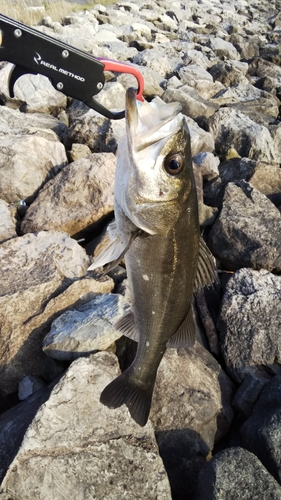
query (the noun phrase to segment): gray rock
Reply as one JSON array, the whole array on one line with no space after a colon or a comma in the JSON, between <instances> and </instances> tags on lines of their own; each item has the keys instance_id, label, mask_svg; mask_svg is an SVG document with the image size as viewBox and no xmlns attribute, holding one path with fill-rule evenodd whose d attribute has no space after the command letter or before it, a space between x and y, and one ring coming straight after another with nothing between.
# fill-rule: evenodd
<instances>
[{"instance_id":1,"label":"gray rock","mask_svg":"<svg viewBox=\"0 0 281 500\"><path fill-rule=\"evenodd\" d=\"M193 119L188 116L184 116L187 122L190 135L191 143L191 148L192 156L199 154L197 153L213 152L215 147L214 140L211 134L200 127Z\"/></svg>"},{"instance_id":2,"label":"gray rock","mask_svg":"<svg viewBox=\"0 0 281 500\"><path fill-rule=\"evenodd\" d=\"M146 49L141 52L135 57L133 62L142 66L148 66L155 71L161 75L165 78L170 75L173 71L174 67L171 60L169 60L167 56L163 54L157 49ZM176 66L176 60L175 63Z\"/></svg>"},{"instance_id":3,"label":"gray rock","mask_svg":"<svg viewBox=\"0 0 281 500\"><path fill-rule=\"evenodd\" d=\"M37 391L38 391L46 386L45 382L40 379L37 377L30 376L26 375L19 383L18 392L18 399L22 401L26 399L32 395Z\"/></svg>"},{"instance_id":4,"label":"gray rock","mask_svg":"<svg viewBox=\"0 0 281 500\"><path fill-rule=\"evenodd\" d=\"M67 102L67 97L63 94L55 89L47 77L40 75L24 75L16 81L14 88L15 97L26 103L24 108L28 113L39 112L49 114L58 112L59 109L66 108Z\"/></svg>"},{"instance_id":5,"label":"gray rock","mask_svg":"<svg viewBox=\"0 0 281 500\"><path fill-rule=\"evenodd\" d=\"M44 230L57 230L64 231L71 235L76 235L89 227L91 228L103 218L113 211L113 194L115 167L116 160L112 153L95 153L72 163L56 176L56 178L46 184L28 210L20 228L24 234Z\"/></svg>"},{"instance_id":6,"label":"gray rock","mask_svg":"<svg viewBox=\"0 0 281 500\"><path fill-rule=\"evenodd\" d=\"M9 497L15 499L45 498L45 500L71 498L79 499L104 498L111 500L124 497L124 493L128 498L153 500L157 498L164 500L171 499L170 488L162 461L159 456L153 430L150 422L142 429L131 418L125 406L113 411L103 406L99 401L100 392L119 372L114 354L104 352L85 358L81 358L73 363L66 374L53 390L49 399L40 409L27 431L19 451L10 466L1 486L1 498Z\"/></svg>"},{"instance_id":7,"label":"gray rock","mask_svg":"<svg viewBox=\"0 0 281 500\"><path fill-rule=\"evenodd\" d=\"M56 319L52 323L50 331L43 340L43 351L48 355L55 359L66 360L72 360L87 354L96 350L107 350L121 335L113 328L113 323L124 315L131 308L131 304L120 294L103 294L97 296L86 304L76 309L69 309Z\"/></svg>"},{"instance_id":8,"label":"gray rock","mask_svg":"<svg viewBox=\"0 0 281 500\"><path fill-rule=\"evenodd\" d=\"M52 321L64 310L69 307L87 302L92 299L94 293L107 293L111 291L114 285L109 278L98 282L94 279L88 278L83 279L89 265L89 258L75 240L71 239L64 233L51 231L27 235L9 240L1 244L0 249L1 270L0 303L1 333L0 356L0 393L4 395L16 392L19 381L27 374L36 376L48 381L53 379L61 372L61 368L57 363L42 352L42 341L49 329Z\"/></svg>"},{"instance_id":9,"label":"gray rock","mask_svg":"<svg viewBox=\"0 0 281 500\"><path fill-rule=\"evenodd\" d=\"M280 467L281 457L281 412L280 407L281 385L281 377L280 375L273 378L264 388L251 416L243 425L240 429L243 445L250 451L256 455L267 469L280 484L281 478L281 471Z\"/></svg>"},{"instance_id":10,"label":"gray rock","mask_svg":"<svg viewBox=\"0 0 281 500\"><path fill-rule=\"evenodd\" d=\"M212 37L209 42L210 46L210 47L215 53L218 57L224 57L227 59L240 59L240 56L233 44L222 39L218 37Z\"/></svg>"},{"instance_id":11,"label":"gray rock","mask_svg":"<svg viewBox=\"0 0 281 500\"><path fill-rule=\"evenodd\" d=\"M218 324L221 340L221 349L228 373L240 383L249 373L257 377L264 376L272 367L273 371L276 363L280 363L280 336L281 278L272 274L265 270L256 271L248 269L240 269L229 280L224 293Z\"/></svg>"},{"instance_id":12,"label":"gray rock","mask_svg":"<svg viewBox=\"0 0 281 500\"><path fill-rule=\"evenodd\" d=\"M156 431L161 433L168 432L172 429L192 429L198 433L209 449L213 448L215 440L219 439L227 432L233 416L230 402L233 387L231 382L215 359L197 341L194 347L187 350L183 349L168 349L159 367L157 376L150 417Z\"/></svg>"},{"instance_id":13,"label":"gray rock","mask_svg":"<svg viewBox=\"0 0 281 500\"><path fill-rule=\"evenodd\" d=\"M234 86L241 84L249 84L248 80L241 69L237 68L231 61L223 62L225 61L220 61L208 69L208 70L215 82L219 82L225 86L226 88Z\"/></svg>"},{"instance_id":14,"label":"gray rock","mask_svg":"<svg viewBox=\"0 0 281 500\"><path fill-rule=\"evenodd\" d=\"M175 89L168 89L163 93L162 99L167 103L175 101L181 103L183 113L197 121L203 118L208 118L212 116L218 109L218 105L214 103L204 100L195 89L187 85L183 85L182 87Z\"/></svg>"},{"instance_id":15,"label":"gray rock","mask_svg":"<svg viewBox=\"0 0 281 500\"><path fill-rule=\"evenodd\" d=\"M268 382L269 378L258 377L251 374L249 374L244 380L236 392L232 401L232 407L237 411L239 419L245 420L251 416L253 410L262 390L267 382Z\"/></svg>"},{"instance_id":16,"label":"gray rock","mask_svg":"<svg viewBox=\"0 0 281 500\"><path fill-rule=\"evenodd\" d=\"M222 108L208 119L209 131L215 137L216 151L221 155L225 155L230 148L235 148L238 153L241 157L248 157L251 159L268 163L280 163L281 157L280 151L278 147L267 128L254 122L244 114L233 109L227 108Z\"/></svg>"},{"instance_id":17,"label":"gray rock","mask_svg":"<svg viewBox=\"0 0 281 500\"><path fill-rule=\"evenodd\" d=\"M50 389L47 387L38 391L27 399L0 415L0 481L1 483L10 464L19 450L22 441L25 433L41 405L46 402L50 394Z\"/></svg>"},{"instance_id":18,"label":"gray rock","mask_svg":"<svg viewBox=\"0 0 281 500\"><path fill-rule=\"evenodd\" d=\"M198 485L194 500L234 500L244 500L265 499L280 500L281 496L281 487L267 471L260 462L253 454L242 448L234 447L217 454L200 472L197 484Z\"/></svg>"},{"instance_id":19,"label":"gray rock","mask_svg":"<svg viewBox=\"0 0 281 500\"><path fill-rule=\"evenodd\" d=\"M9 207L8 203L7 203L3 200L0 199L0 243L1 243L11 238L13 238L17 236L16 229L16 224L17 222L12 211Z\"/></svg>"},{"instance_id":20,"label":"gray rock","mask_svg":"<svg viewBox=\"0 0 281 500\"><path fill-rule=\"evenodd\" d=\"M56 135L52 130L39 130L32 133L23 133L20 131L1 136L0 155L1 183L0 184L0 198L10 203L15 202L21 199L28 201L32 201L40 188L47 180L58 173L67 163L67 159L64 146L60 143Z\"/></svg>"},{"instance_id":21,"label":"gray rock","mask_svg":"<svg viewBox=\"0 0 281 500\"><path fill-rule=\"evenodd\" d=\"M90 148L86 145L85 144L73 143L69 154L72 162L76 161L87 156L91 154L91 152Z\"/></svg>"},{"instance_id":22,"label":"gray rock","mask_svg":"<svg viewBox=\"0 0 281 500\"><path fill-rule=\"evenodd\" d=\"M179 77L182 83L183 84L187 84L190 86L194 86L195 84L198 80L203 80L206 84L206 81L211 82L213 82L213 79L210 73L206 70L200 65L198 64L189 64L188 66L184 66L179 69L178 74Z\"/></svg>"},{"instance_id":23,"label":"gray rock","mask_svg":"<svg viewBox=\"0 0 281 500\"><path fill-rule=\"evenodd\" d=\"M224 195L222 209L211 230L209 236L209 243L213 253L222 263L226 269L232 270L236 270L242 267L252 267L257 269L261 268L278 271L281 270L280 231L281 215L277 208L262 194L250 184L242 180L234 183L229 183L226 187Z\"/></svg>"},{"instance_id":24,"label":"gray rock","mask_svg":"<svg viewBox=\"0 0 281 500\"><path fill-rule=\"evenodd\" d=\"M161 85L165 85L166 79L156 71L151 68L147 66L143 66L133 65L139 70L142 75L144 79L144 91L143 96L157 96L161 97L163 93L163 89ZM125 88L136 87L136 79L132 75L123 73L118 76L117 79L123 86Z\"/></svg>"},{"instance_id":25,"label":"gray rock","mask_svg":"<svg viewBox=\"0 0 281 500\"><path fill-rule=\"evenodd\" d=\"M125 134L125 120L112 121L102 116L93 110L91 109L81 115L81 106L80 109L80 115L72 120L68 140L77 143L85 144L90 148L92 152L110 152L115 153L117 149L117 145L119 141ZM122 104L122 108L124 108L124 101Z\"/></svg>"}]
</instances>

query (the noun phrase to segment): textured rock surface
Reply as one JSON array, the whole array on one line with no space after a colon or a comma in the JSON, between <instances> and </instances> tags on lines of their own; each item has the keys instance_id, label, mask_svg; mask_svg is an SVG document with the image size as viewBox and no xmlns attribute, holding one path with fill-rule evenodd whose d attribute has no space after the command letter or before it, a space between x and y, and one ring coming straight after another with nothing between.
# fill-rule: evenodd
<instances>
[{"instance_id":1,"label":"textured rock surface","mask_svg":"<svg viewBox=\"0 0 281 500\"><path fill-rule=\"evenodd\" d=\"M281 289L281 278L272 274L265 270L255 271L248 269L241 269L230 278L224 293L218 325L221 339L221 349L226 363L227 369L233 378L240 382L250 373L260 375L263 370L281 361L280 356L281 349L280 340Z\"/></svg>"},{"instance_id":2,"label":"textured rock surface","mask_svg":"<svg viewBox=\"0 0 281 500\"><path fill-rule=\"evenodd\" d=\"M240 430L242 437L242 441L244 446L258 457L267 469L276 479L280 484L281 480L281 471L280 467L281 457L281 412L280 407L281 385L281 376L278 375L268 382L264 388L251 416L243 425Z\"/></svg>"},{"instance_id":3,"label":"textured rock surface","mask_svg":"<svg viewBox=\"0 0 281 500\"><path fill-rule=\"evenodd\" d=\"M222 209L209 234L209 243L214 254L223 264L226 269L236 270L242 267L264 268L270 270L281 271L281 235L280 231L281 223L281 216L279 211L269 200L250 184L244 181L239 181L235 183L229 183L226 187L224 195Z\"/></svg>"},{"instance_id":4,"label":"textured rock surface","mask_svg":"<svg viewBox=\"0 0 281 500\"><path fill-rule=\"evenodd\" d=\"M232 383L215 360L197 341L195 346L189 350L179 349L168 349L159 367L150 417L156 431L168 431L172 429L191 429L197 432L208 447L212 450L215 441L227 431L232 418L232 411L230 405L230 401L232 394Z\"/></svg>"},{"instance_id":5,"label":"textured rock surface","mask_svg":"<svg viewBox=\"0 0 281 500\"><path fill-rule=\"evenodd\" d=\"M1 172L0 197L9 203L18 201L19 199L32 200L35 196L42 185L47 180L59 172L67 163L67 159L64 147L59 141L55 133L50 130L43 131L42 129L32 133L22 133L21 131L1 137L0 152L0 168Z\"/></svg>"},{"instance_id":6,"label":"textured rock surface","mask_svg":"<svg viewBox=\"0 0 281 500\"><path fill-rule=\"evenodd\" d=\"M25 233L34 232L42 230L58 230L67 232L70 235L76 235L88 226L92 226L113 211L113 192L115 168L116 159L112 153L96 153L72 163L56 176L53 180L48 182L40 192L36 200L28 210L24 219L21 225L21 230Z\"/></svg>"},{"instance_id":7,"label":"textured rock surface","mask_svg":"<svg viewBox=\"0 0 281 500\"><path fill-rule=\"evenodd\" d=\"M156 442L151 424L141 428L130 418L128 410L124 407L113 411L103 406L99 401L100 392L109 381L116 376L118 372L115 355L104 352L87 358L81 358L73 363L66 374L53 390L49 400L41 407L28 430L18 453L12 463L2 484L1 498L28 500L34 498L45 500L71 498L79 499L106 498L112 500L125 497L139 499L171 499L170 488L162 461L159 456Z\"/></svg>"},{"instance_id":8,"label":"textured rock surface","mask_svg":"<svg viewBox=\"0 0 281 500\"><path fill-rule=\"evenodd\" d=\"M0 256L2 268L1 279L0 315L1 319L1 358L0 371L1 375L0 390L1 394L9 394L17 390L17 384L26 374L35 375L48 380L53 379L60 370L54 361L42 352L42 340L49 328L51 321L66 308L79 302L85 295L85 301L90 299L95 292L109 292L113 285L110 279L104 282L97 282L93 279L80 279L85 275L89 262L84 250L73 240L63 233L51 232L41 232L36 235L31 234L4 242L0 248Z\"/></svg>"},{"instance_id":9,"label":"textured rock surface","mask_svg":"<svg viewBox=\"0 0 281 500\"><path fill-rule=\"evenodd\" d=\"M5 201L0 199L0 243L1 243L9 239L17 236L16 229L16 222L17 222L12 212L9 208L9 206Z\"/></svg>"},{"instance_id":10,"label":"textured rock surface","mask_svg":"<svg viewBox=\"0 0 281 500\"><path fill-rule=\"evenodd\" d=\"M46 336L43 343L43 349L46 354L56 359L65 359L72 360L87 353L97 350L106 350L121 336L113 326L114 321L120 319L131 307L130 303L120 294L103 294L97 296L90 301L76 309L72 309L65 312L52 323L50 331Z\"/></svg>"},{"instance_id":11,"label":"textured rock surface","mask_svg":"<svg viewBox=\"0 0 281 500\"><path fill-rule=\"evenodd\" d=\"M233 500L267 499L278 500L281 498L281 487L267 471L259 460L252 454L242 448L237 447L225 450L217 454L200 472L198 486L195 496L195 500Z\"/></svg>"}]
</instances>

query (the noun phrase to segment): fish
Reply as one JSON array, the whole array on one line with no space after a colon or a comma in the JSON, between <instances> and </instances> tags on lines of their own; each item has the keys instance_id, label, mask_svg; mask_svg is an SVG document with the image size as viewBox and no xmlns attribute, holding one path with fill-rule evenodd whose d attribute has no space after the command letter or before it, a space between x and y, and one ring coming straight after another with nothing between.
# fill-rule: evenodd
<instances>
[{"instance_id":1,"label":"fish","mask_svg":"<svg viewBox=\"0 0 281 500\"><path fill-rule=\"evenodd\" d=\"M118 146L114 193L114 207L115 219L108 225L109 244L94 261L89 270L106 265L105 273L114 268L124 257L126 266L132 305L132 309L113 325L121 333L138 342L136 356L131 365L102 391L100 398L101 403L110 408L114 409L126 404L133 419L142 427L146 424L149 416L158 367L168 347L191 347L195 342L196 329L192 305L193 293L196 289L210 285L216 280L214 259L200 234L196 188L193 171L189 130L179 103L165 103L158 97L149 102L137 103L134 89L128 89L126 93L126 133Z\"/></svg>"}]
</instances>

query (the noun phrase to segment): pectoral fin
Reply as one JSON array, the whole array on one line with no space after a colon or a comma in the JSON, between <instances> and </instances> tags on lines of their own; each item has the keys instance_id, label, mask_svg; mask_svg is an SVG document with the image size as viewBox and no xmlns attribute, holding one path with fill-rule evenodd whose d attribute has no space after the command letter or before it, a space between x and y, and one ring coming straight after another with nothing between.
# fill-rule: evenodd
<instances>
[{"instance_id":1,"label":"pectoral fin","mask_svg":"<svg viewBox=\"0 0 281 500\"><path fill-rule=\"evenodd\" d=\"M106 273L113 269L120 263L130 246L132 242L138 235L139 231L132 232L124 235L120 239L117 228L116 221L114 220L107 226L107 231L109 235L111 241L99 255L95 258L93 263L87 270L93 270L100 267L107 265L103 272Z\"/></svg>"},{"instance_id":2,"label":"pectoral fin","mask_svg":"<svg viewBox=\"0 0 281 500\"><path fill-rule=\"evenodd\" d=\"M211 253L204 240L201 236L199 242L199 251L197 269L197 273L195 279L194 287L194 291L200 288L207 286L211 286L215 282L217 282L217 277L216 270L215 259Z\"/></svg>"},{"instance_id":3,"label":"pectoral fin","mask_svg":"<svg viewBox=\"0 0 281 500\"><path fill-rule=\"evenodd\" d=\"M194 345L196 334L196 328L193 311L192 307L190 307L189 311L185 319L176 332L169 340L167 343L167 347L178 348L182 348L191 347Z\"/></svg>"}]
</instances>

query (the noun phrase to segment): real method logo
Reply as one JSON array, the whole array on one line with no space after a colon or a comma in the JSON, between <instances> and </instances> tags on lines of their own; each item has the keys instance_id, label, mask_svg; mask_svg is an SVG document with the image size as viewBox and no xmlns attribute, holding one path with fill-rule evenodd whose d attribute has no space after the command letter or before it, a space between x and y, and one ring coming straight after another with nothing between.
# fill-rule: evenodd
<instances>
[{"instance_id":1,"label":"real method logo","mask_svg":"<svg viewBox=\"0 0 281 500\"><path fill-rule=\"evenodd\" d=\"M57 66L43 60L39 53L36 52L35 54L34 61L35 61L37 65L42 65L55 71L75 79L79 81L84 82L85 80L85 78L81 76L77 75L62 68L57 67Z\"/></svg>"}]
</instances>

